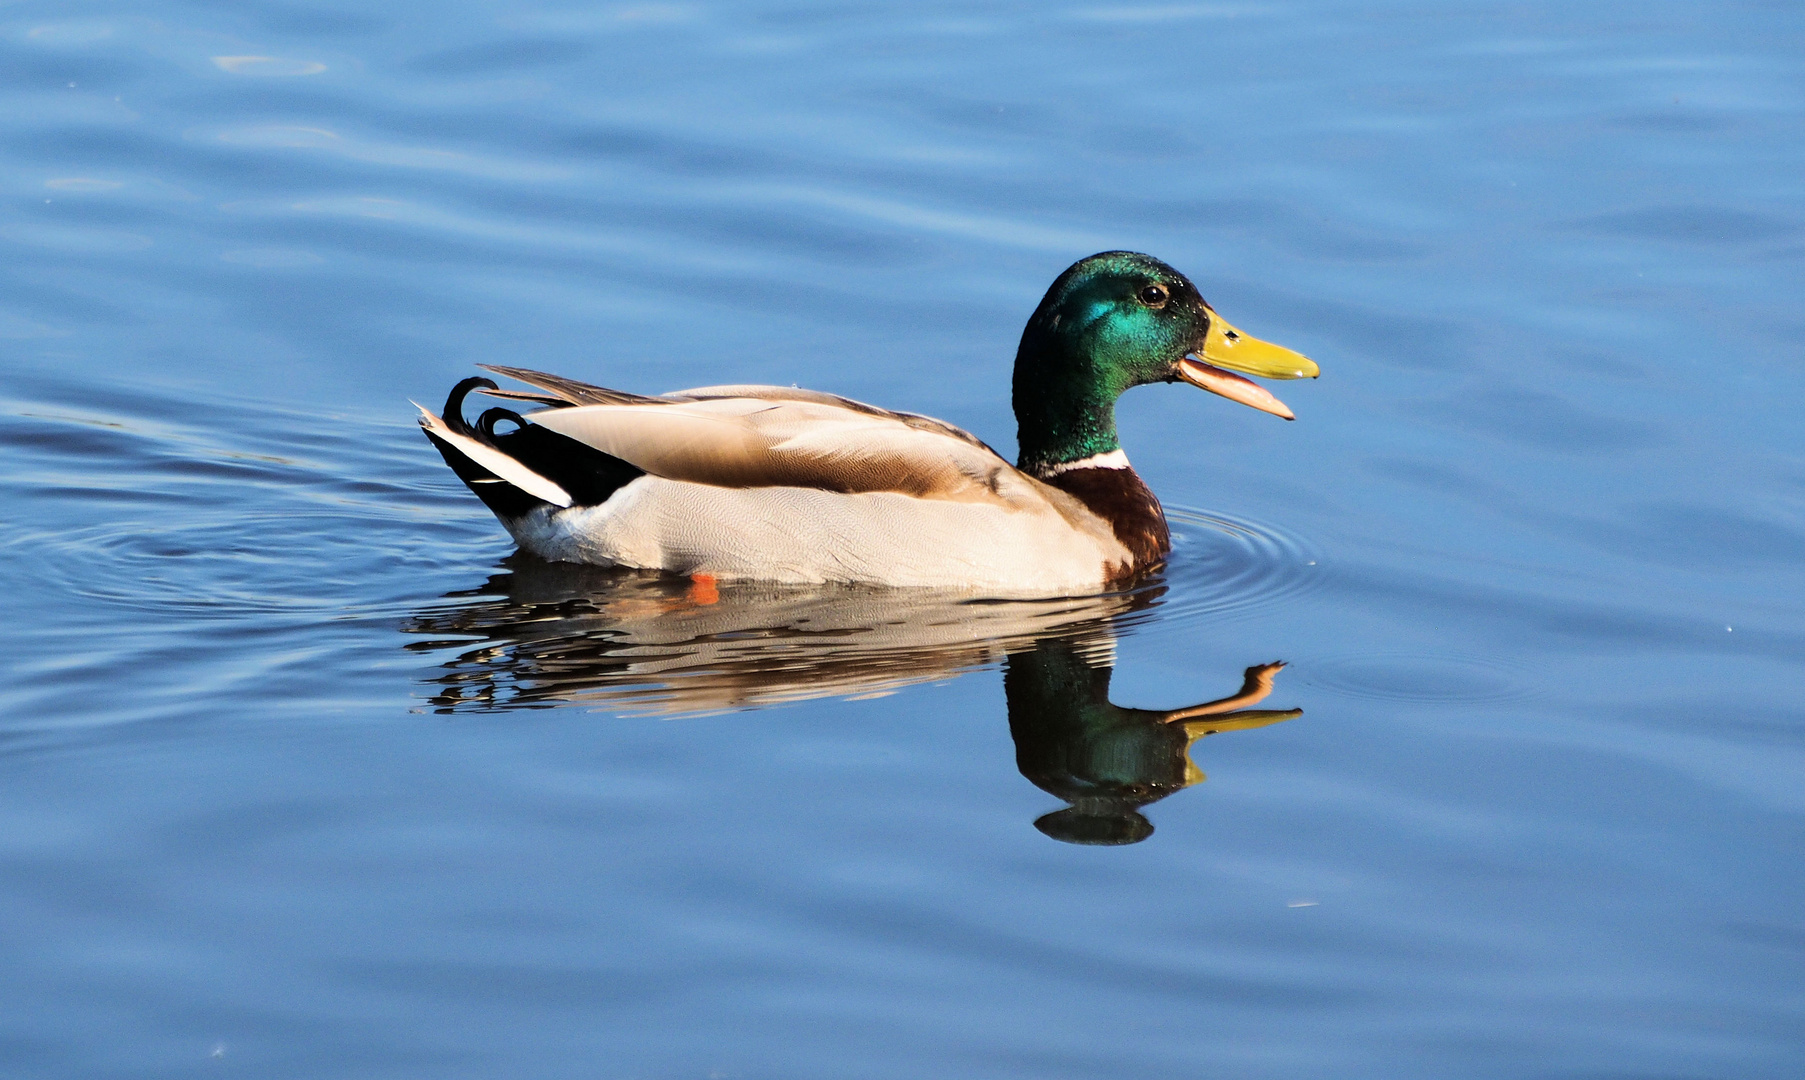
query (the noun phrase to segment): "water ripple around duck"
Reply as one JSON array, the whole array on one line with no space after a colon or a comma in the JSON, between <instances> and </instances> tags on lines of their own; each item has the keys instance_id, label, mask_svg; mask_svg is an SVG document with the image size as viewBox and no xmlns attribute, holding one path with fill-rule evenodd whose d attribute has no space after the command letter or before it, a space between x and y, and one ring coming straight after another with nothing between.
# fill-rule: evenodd
<instances>
[{"instance_id":1,"label":"water ripple around duck","mask_svg":"<svg viewBox=\"0 0 1805 1080\"><path fill-rule=\"evenodd\" d=\"M462 552L461 538L492 548L493 536L468 528L448 537L444 518L476 520L428 470L408 425L347 417L317 419L230 402L239 429L229 434L196 428L179 420L186 404L153 393L103 409L76 409L41 403L18 403L0 418L0 445L12 446L24 464L7 483L23 512L7 526L5 539L17 556L9 570L24 590L43 590L169 620L234 621L335 618L384 613L416 588L411 575L437 569ZM38 524L61 515L66 521L54 530ZM374 582L387 582L373 599L367 587Z\"/></svg>"},{"instance_id":2,"label":"water ripple around duck","mask_svg":"<svg viewBox=\"0 0 1805 1080\"><path fill-rule=\"evenodd\" d=\"M1228 613L1289 602L1321 587L1327 575L1320 554L1309 541L1279 526L1219 511L1206 511L1180 506L1167 506L1167 516L1172 534L1173 549L1165 576L1169 589L1161 614L1162 621L1195 621Z\"/></svg>"},{"instance_id":3,"label":"water ripple around duck","mask_svg":"<svg viewBox=\"0 0 1805 1080\"><path fill-rule=\"evenodd\" d=\"M1370 699L1438 705L1477 705L1515 702L1535 697L1528 669L1495 658L1466 654L1410 652L1354 653L1316 658L1300 676L1300 682Z\"/></svg>"}]
</instances>

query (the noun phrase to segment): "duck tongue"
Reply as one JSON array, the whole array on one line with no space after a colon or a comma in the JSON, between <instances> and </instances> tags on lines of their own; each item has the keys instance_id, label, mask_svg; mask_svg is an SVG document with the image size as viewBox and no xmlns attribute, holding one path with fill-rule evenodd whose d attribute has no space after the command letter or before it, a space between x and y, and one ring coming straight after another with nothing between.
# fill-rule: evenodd
<instances>
[{"instance_id":1,"label":"duck tongue","mask_svg":"<svg viewBox=\"0 0 1805 1080\"><path fill-rule=\"evenodd\" d=\"M1186 355L1179 363L1178 370L1181 377L1189 383L1229 399L1288 420L1296 419L1293 412L1283 403L1261 386L1242 376L1208 364L1193 356Z\"/></svg>"}]
</instances>

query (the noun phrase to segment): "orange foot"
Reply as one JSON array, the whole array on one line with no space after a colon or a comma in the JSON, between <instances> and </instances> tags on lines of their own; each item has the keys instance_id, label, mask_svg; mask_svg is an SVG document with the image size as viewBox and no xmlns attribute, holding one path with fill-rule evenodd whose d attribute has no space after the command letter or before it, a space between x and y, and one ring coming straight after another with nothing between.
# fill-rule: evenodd
<instances>
[{"instance_id":1,"label":"orange foot","mask_svg":"<svg viewBox=\"0 0 1805 1080\"><path fill-rule=\"evenodd\" d=\"M715 576L708 574L693 574L691 578L692 583L688 591L687 599L693 604L700 606L712 605L720 601Z\"/></svg>"}]
</instances>

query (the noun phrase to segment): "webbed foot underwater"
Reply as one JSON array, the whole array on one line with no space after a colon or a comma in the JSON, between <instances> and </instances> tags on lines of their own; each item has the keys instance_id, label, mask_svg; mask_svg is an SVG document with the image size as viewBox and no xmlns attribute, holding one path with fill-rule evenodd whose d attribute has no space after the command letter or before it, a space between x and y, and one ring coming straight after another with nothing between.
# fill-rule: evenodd
<instances>
[{"instance_id":1,"label":"webbed foot underwater","mask_svg":"<svg viewBox=\"0 0 1805 1080\"><path fill-rule=\"evenodd\" d=\"M1277 379L1316 377L1317 365L1295 352L1244 335L1219 317L1184 275L1149 255L1109 251L1080 260L1056 279L1025 327L1016 358L1012 397L1021 454L1013 467L976 436L944 422L813 391L767 386L716 386L645 397L520 368L488 367L537 389L506 392L484 377L467 379L452 390L441 417L422 409L421 425L452 469L495 513L523 550L546 559L745 580L951 588L992 595L1071 595L1119 584L1163 562L1171 543L1161 504L1129 464L1117 436L1113 409L1122 392L1142 384L1183 381L1282 418L1294 418L1287 406L1239 373ZM474 390L545 407L525 414L495 406L470 423L463 415L464 397Z\"/></svg>"}]
</instances>

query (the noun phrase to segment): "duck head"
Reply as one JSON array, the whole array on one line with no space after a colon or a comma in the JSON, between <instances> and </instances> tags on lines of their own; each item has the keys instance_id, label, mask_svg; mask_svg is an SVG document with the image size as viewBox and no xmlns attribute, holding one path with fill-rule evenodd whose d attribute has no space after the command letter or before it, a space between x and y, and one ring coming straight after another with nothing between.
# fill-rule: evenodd
<instances>
[{"instance_id":1,"label":"duck head","mask_svg":"<svg viewBox=\"0 0 1805 1080\"><path fill-rule=\"evenodd\" d=\"M1295 417L1281 401L1242 375L1279 379L1314 378L1320 373L1316 364L1296 352L1243 334L1216 313L1183 274L1148 254L1118 251L1093 255L1070 266L1052 285L1024 329L1014 371L1013 403L1017 418L1021 468L1033 474L1120 449L1113 414L1115 402L1128 388L1149 383L1183 381L1288 420Z\"/></svg>"}]
</instances>

